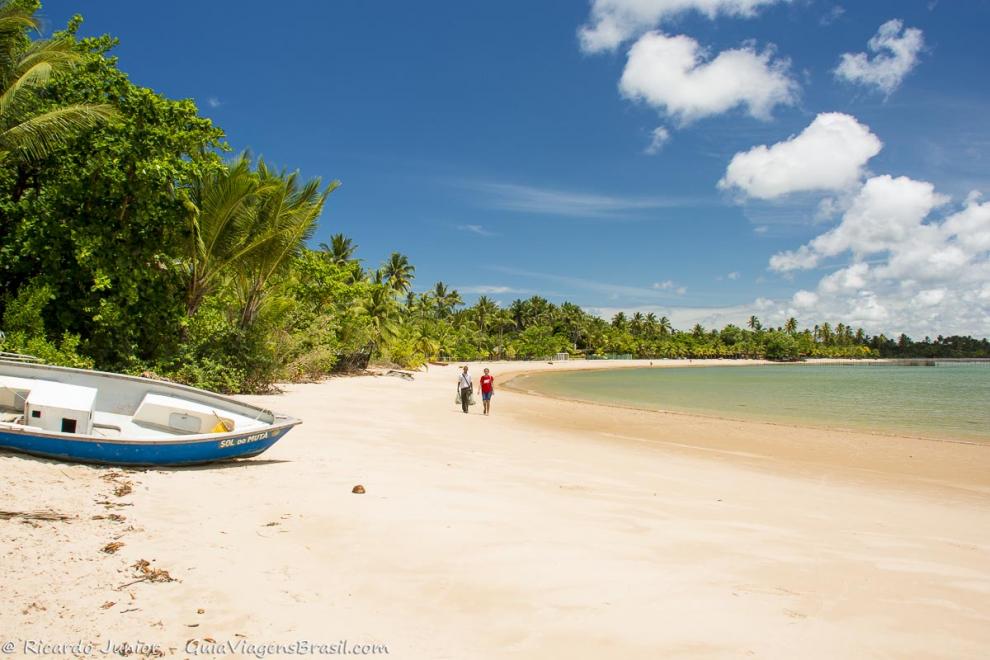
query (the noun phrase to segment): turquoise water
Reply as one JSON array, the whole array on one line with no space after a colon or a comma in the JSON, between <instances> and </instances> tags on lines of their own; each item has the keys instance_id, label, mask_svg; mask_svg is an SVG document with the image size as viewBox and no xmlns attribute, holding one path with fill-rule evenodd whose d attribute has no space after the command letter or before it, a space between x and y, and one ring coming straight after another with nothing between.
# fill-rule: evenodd
<instances>
[{"instance_id":1,"label":"turquoise water","mask_svg":"<svg viewBox=\"0 0 990 660\"><path fill-rule=\"evenodd\" d=\"M752 419L943 438L990 440L990 366L953 364L942 366L846 366L788 365L724 367L652 368L535 374L522 377L513 383L523 388L552 395L649 409L699 413L733 418Z\"/></svg>"}]
</instances>

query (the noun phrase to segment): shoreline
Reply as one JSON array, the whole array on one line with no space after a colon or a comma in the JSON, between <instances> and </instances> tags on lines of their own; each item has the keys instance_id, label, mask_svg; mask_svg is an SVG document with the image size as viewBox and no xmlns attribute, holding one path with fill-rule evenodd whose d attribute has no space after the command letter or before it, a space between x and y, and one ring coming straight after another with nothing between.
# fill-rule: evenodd
<instances>
[{"instance_id":1,"label":"shoreline","mask_svg":"<svg viewBox=\"0 0 990 660\"><path fill-rule=\"evenodd\" d=\"M6 640L88 641L103 649L108 639L157 643L167 657L188 657L187 640L259 644L307 641L385 644L394 658L690 657L978 657L990 644L990 568L985 560L990 547L990 454L981 447L610 408L527 395L498 386L491 417L461 413L452 403L456 365L414 373L414 380L376 376L286 385L283 394L242 397L305 421L259 458L215 466L169 470L119 470L0 454L0 511L69 513L69 520L0 520L6 580L0 582L0 627ZM141 559L168 573L173 582L135 581ZM506 380L513 371L507 364L485 363L495 374Z\"/></svg>"},{"instance_id":2,"label":"shoreline","mask_svg":"<svg viewBox=\"0 0 990 660\"><path fill-rule=\"evenodd\" d=\"M652 412L733 422L762 424L799 429L853 433L935 442L983 446L990 446L990 439L985 440L956 437L937 437L911 434L905 431L892 430L888 431L874 429L839 426L832 426L807 422L751 417L736 417L701 411L681 410L665 408L652 408L614 402L579 398L524 388L520 385L513 385L513 381L535 374L544 373L540 370L523 370L511 372L508 380L502 383L501 387L520 394L582 404L644 412ZM755 364L707 364L620 366L613 370L663 368L699 368L725 366L739 367L777 365L772 362L759 362ZM572 369L569 371L578 371L582 369Z\"/></svg>"}]
</instances>

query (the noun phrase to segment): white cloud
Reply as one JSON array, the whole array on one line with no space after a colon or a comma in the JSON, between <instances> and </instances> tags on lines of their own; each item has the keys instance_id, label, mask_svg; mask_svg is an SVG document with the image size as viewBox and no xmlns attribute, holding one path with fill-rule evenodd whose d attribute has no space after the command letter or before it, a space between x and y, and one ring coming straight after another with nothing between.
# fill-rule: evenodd
<instances>
[{"instance_id":1,"label":"white cloud","mask_svg":"<svg viewBox=\"0 0 990 660\"><path fill-rule=\"evenodd\" d=\"M789 62L774 58L770 49L758 53L751 45L723 51L711 59L697 41L685 35L668 36L659 32L651 32L642 36L632 47L619 86L621 93L629 99L642 101L666 113L683 125L704 117L723 113L740 106L745 107L751 116L767 119L775 106L793 104L797 96L797 85L788 75Z\"/></svg>"},{"instance_id":2,"label":"white cloud","mask_svg":"<svg viewBox=\"0 0 990 660\"><path fill-rule=\"evenodd\" d=\"M496 234L484 228L483 226L475 224L467 224L463 225L457 225L457 230L464 231L486 237L495 236Z\"/></svg>"},{"instance_id":3,"label":"white cloud","mask_svg":"<svg viewBox=\"0 0 990 660\"><path fill-rule=\"evenodd\" d=\"M923 32L916 28L905 28L900 20L892 19L882 25L868 43L868 50L873 53L872 57L866 53L846 53L841 56L840 62L835 71L836 77L854 83L875 87L888 95L895 91L905 77L917 64L918 55L924 46Z\"/></svg>"},{"instance_id":4,"label":"white cloud","mask_svg":"<svg viewBox=\"0 0 990 660\"><path fill-rule=\"evenodd\" d=\"M932 184L903 177L893 178L887 174L867 180L840 224L793 252L780 253L771 259L771 269L779 271L813 268L824 258L837 256L849 250L855 258L905 247L906 240L928 230L922 223L931 211L946 202L946 198L936 193Z\"/></svg>"},{"instance_id":5,"label":"white cloud","mask_svg":"<svg viewBox=\"0 0 990 660\"><path fill-rule=\"evenodd\" d=\"M670 291L680 296L686 294L688 288L676 285L672 280L665 280L665 281L652 284L652 288L663 291Z\"/></svg>"},{"instance_id":6,"label":"white cloud","mask_svg":"<svg viewBox=\"0 0 990 660\"><path fill-rule=\"evenodd\" d=\"M778 272L816 267L825 259L848 255L850 262L820 279L814 291L799 290L789 302L779 303L775 313L862 326L870 332L905 333L916 336L943 334L990 335L990 203L982 203L978 194L970 194L962 205L941 218L933 217L949 201L929 183L901 177L879 176L867 181L837 225L796 250L771 257L770 268Z\"/></svg>"},{"instance_id":7,"label":"white cloud","mask_svg":"<svg viewBox=\"0 0 990 660\"><path fill-rule=\"evenodd\" d=\"M637 213L654 209L693 206L709 203L707 201L688 198L625 196L581 192L508 183L485 181L459 181L456 185L480 194L475 196L475 201L486 207L509 211L562 216L609 219L621 219Z\"/></svg>"},{"instance_id":8,"label":"white cloud","mask_svg":"<svg viewBox=\"0 0 990 660\"><path fill-rule=\"evenodd\" d=\"M505 286L493 285L472 285L468 286L455 287L458 292L466 294L494 295L512 293L528 293L528 291Z\"/></svg>"},{"instance_id":9,"label":"white cloud","mask_svg":"<svg viewBox=\"0 0 990 660\"><path fill-rule=\"evenodd\" d=\"M650 143L645 150L645 153L649 155L655 155L661 151L670 138L670 134L667 128L661 126L654 129L651 134L651 139Z\"/></svg>"},{"instance_id":10,"label":"white cloud","mask_svg":"<svg viewBox=\"0 0 990 660\"><path fill-rule=\"evenodd\" d=\"M614 50L622 43L658 25L665 20L693 11L700 13L713 20L718 15L742 17L753 16L761 8L790 0L593 0L589 22L578 31L582 49L589 53Z\"/></svg>"},{"instance_id":11,"label":"white cloud","mask_svg":"<svg viewBox=\"0 0 990 660\"><path fill-rule=\"evenodd\" d=\"M807 309L813 307L818 301L818 297L815 293L804 290L798 290L793 296L792 301L794 305L800 309Z\"/></svg>"},{"instance_id":12,"label":"white cloud","mask_svg":"<svg viewBox=\"0 0 990 660\"><path fill-rule=\"evenodd\" d=\"M220 107L223 103L216 97L212 96L207 99L207 103L211 108L215 108Z\"/></svg>"},{"instance_id":13,"label":"white cloud","mask_svg":"<svg viewBox=\"0 0 990 660\"><path fill-rule=\"evenodd\" d=\"M830 26L841 18L845 13L845 9L840 5L835 5L821 17L819 23L824 27Z\"/></svg>"},{"instance_id":14,"label":"white cloud","mask_svg":"<svg viewBox=\"0 0 990 660\"><path fill-rule=\"evenodd\" d=\"M849 115L841 113L822 113L798 135L770 146L760 145L734 155L718 187L724 189L737 189L750 197L772 199L797 192L842 190L851 187L859 181L868 160L880 152L883 144L868 128Z\"/></svg>"},{"instance_id":15,"label":"white cloud","mask_svg":"<svg viewBox=\"0 0 990 660\"><path fill-rule=\"evenodd\" d=\"M726 277L730 280L738 280L740 276L739 272L734 271L729 273L728 273Z\"/></svg>"}]
</instances>

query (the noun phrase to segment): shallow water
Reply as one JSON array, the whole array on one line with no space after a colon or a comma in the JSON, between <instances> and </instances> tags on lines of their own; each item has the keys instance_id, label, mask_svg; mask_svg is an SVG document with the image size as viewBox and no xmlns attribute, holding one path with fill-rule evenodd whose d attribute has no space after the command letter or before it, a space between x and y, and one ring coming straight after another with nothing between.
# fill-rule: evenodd
<instances>
[{"instance_id":1,"label":"shallow water","mask_svg":"<svg viewBox=\"0 0 990 660\"><path fill-rule=\"evenodd\" d=\"M701 413L733 418L752 419L943 438L990 441L990 365L941 363L937 366L858 366L788 365L680 368L647 368L547 373L524 376L516 384L530 390L558 396L651 409Z\"/></svg>"}]
</instances>

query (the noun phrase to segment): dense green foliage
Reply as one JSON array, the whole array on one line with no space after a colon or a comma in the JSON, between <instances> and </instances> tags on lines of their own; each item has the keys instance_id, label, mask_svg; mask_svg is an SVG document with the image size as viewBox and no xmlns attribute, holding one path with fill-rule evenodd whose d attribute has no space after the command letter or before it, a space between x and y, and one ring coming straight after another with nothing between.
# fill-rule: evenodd
<instances>
[{"instance_id":1,"label":"dense green foliage","mask_svg":"<svg viewBox=\"0 0 990 660\"><path fill-rule=\"evenodd\" d=\"M76 39L77 19L50 40L31 40L36 1L0 1L0 306L1 350L34 354L48 362L138 373L152 371L175 380L224 391L261 391L280 380L318 377L332 370L363 365L369 358L411 367L436 359L535 359L566 352L575 356L631 355L644 358L764 357L783 360L811 357L990 356L988 341L956 336L916 343L907 338L871 337L840 324L799 331L796 319L777 329L764 329L754 316L746 328L674 330L668 320L651 314L617 315L609 323L567 302L557 306L538 296L503 307L485 296L467 308L458 292L439 282L424 294L413 291L415 267L397 251L373 271L361 267L353 241L339 233L317 251L305 247L337 182L324 186L245 155L225 160L224 134L188 100L174 101L132 83L110 54L115 42L111 37Z\"/></svg>"}]
</instances>

